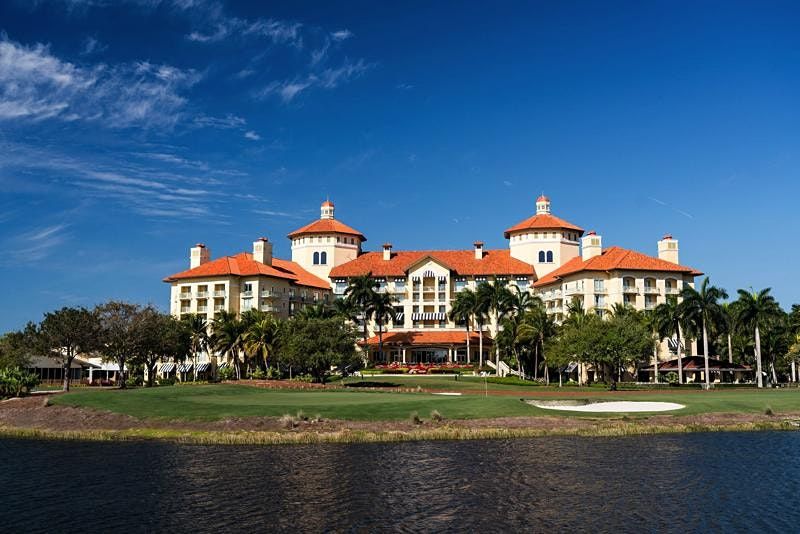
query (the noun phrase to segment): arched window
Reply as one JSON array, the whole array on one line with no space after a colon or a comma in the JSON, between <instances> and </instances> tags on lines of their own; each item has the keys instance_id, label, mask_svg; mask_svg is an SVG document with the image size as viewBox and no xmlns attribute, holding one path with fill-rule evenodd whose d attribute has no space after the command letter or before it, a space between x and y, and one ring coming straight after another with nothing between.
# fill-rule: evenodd
<instances>
[{"instance_id":1,"label":"arched window","mask_svg":"<svg viewBox=\"0 0 800 534\"><path fill-rule=\"evenodd\" d=\"M320 263L320 256L319 252L314 252L313 255L313 264L315 265L319 265Z\"/></svg>"},{"instance_id":2,"label":"arched window","mask_svg":"<svg viewBox=\"0 0 800 534\"><path fill-rule=\"evenodd\" d=\"M545 261L545 252L543 251L539 251L538 256L538 260L540 263L544 263Z\"/></svg>"},{"instance_id":3,"label":"arched window","mask_svg":"<svg viewBox=\"0 0 800 534\"><path fill-rule=\"evenodd\" d=\"M552 263L553 261L553 252L551 251L547 251L546 258L548 263Z\"/></svg>"},{"instance_id":4,"label":"arched window","mask_svg":"<svg viewBox=\"0 0 800 534\"><path fill-rule=\"evenodd\" d=\"M327 264L327 252L322 251L320 255L320 264L325 265Z\"/></svg>"}]
</instances>

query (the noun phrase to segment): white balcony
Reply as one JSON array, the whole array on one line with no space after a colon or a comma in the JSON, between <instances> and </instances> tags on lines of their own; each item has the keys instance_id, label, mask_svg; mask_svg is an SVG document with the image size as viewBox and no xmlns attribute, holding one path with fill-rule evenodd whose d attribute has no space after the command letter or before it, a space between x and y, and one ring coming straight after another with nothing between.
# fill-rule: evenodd
<instances>
[{"instance_id":1,"label":"white balcony","mask_svg":"<svg viewBox=\"0 0 800 534\"><path fill-rule=\"evenodd\" d=\"M192 293L188 292L184 293L180 293L179 295L179 299L182 300L190 300L192 297Z\"/></svg>"},{"instance_id":2,"label":"white balcony","mask_svg":"<svg viewBox=\"0 0 800 534\"><path fill-rule=\"evenodd\" d=\"M670 295L676 295L680 294L680 289L676 287L666 287L665 290L665 294Z\"/></svg>"},{"instance_id":3,"label":"white balcony","mask_svg":"<svg viewBox=\"0 0 800 534\"><path fill-rule=\"evenodd\" d=\"M198 306L197 308L197 312L200 313L205 313L208 311L208 307L206 306Z\"/></svg>"},{"instance_id":4,"label":"white balcony","mask_svg":"<svg viewBox=\"0 0 800 534\"><path fill-rule=\"evenodd\" d=\"M563 292L566 296L585 293L583 288L577 288L573 287L571 288L565 288Z\"/></svg>"},{"instance_id":5,"label":"white balcony","mask_svg":"<svg viewBox=\"0 0 800 534\"><path fill-rule=\"evenodd\" d=\"M270 305L262 305L260 308L261 311L266 312L275 312L276 310L276 308L274 306Z\"/></svg>"},{"instance_id":6,"label":"white balcony","mask_svg":"<svg viewBox=\"0 0 800 534\"><path fill-rule=\"evenodd\" d=\"M216 312L223 311L227 308L223 305L215 305L214 308L215 313Z\"/></svg>"},{"instance_id":7,"label":"white balcony","mask_svg":"<svg viewBox=\"0 0 800 534\"><path fill-rule=\"evenodd\" d=\"M241 297L246 298L251 298L253 295L253 291L242 291L241 293Z\"/></svg>"},{"instance_id":8,"label":"white balcony","mask_svg":"<svg viewBox=\"0 0 800 534\"><path fill-rule=\"evenodd\" d=\"M640 291L639 292L639 288L633 285L623 285L623 293L626 294L634 294L638 295Z\"/></svg>"},{"instance_id":9,"label":"white balcony","mask_svg":"<svg viewBox=\"0 0 800 534\"><path fill-rule=\"evenodd\" d=\"M196 294L197 298L206 298L209 296L209 292L207 291L198 291Z\"/></svg>"},{"instance_id":10,"label":"white balcony","mask_svg":"<svg viewBox=\"0 0 800 534\"><path fill-rule=\"evenodd\" d=\"M657 295L660 294L660 290L656 287L650 286L652 287L644 287L644 294L653 294Z\"/></svg>"},{"instance_id":11,"label":"white balcony","mask_svg":"<svg viewBox=\"0 0 800 534\"><path fill-rule=\"evenodd\" d=\"M213 294L214 297L223 297L223 299L226 295L226 293L223 289L222 291L214 291Z\"/></svg>"}]
</instances>

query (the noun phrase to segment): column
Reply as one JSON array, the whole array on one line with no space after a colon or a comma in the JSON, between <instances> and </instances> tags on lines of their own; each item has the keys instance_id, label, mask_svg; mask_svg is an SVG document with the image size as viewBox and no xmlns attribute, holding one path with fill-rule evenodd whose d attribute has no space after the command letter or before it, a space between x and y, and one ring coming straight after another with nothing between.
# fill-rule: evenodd
<instances>
[{"instance_id":1,"label":"column","mask_svg":"<svg viewBox=\"0 0 800 534\"><path fill-rule=\"evenodd\" d=\"M403 347L402 352L402 363L405 364L407 363L406 353L406 349L407 348Z\"/></svg>"},{"instance_id":2,"label":"column","mask_svg":"<svg viewBox=\"0 0 800 534\"><path fill-rule=\"evenodd\" d=\"M453 348L451 345L448 349L448 363L452 363L453 361Z\"/></svg>"}]
</instances>

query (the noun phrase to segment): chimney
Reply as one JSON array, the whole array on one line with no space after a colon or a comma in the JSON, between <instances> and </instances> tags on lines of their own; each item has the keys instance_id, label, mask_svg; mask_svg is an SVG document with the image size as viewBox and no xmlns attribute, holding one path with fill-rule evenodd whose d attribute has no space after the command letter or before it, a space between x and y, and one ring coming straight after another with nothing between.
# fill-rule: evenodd
<instances>
[{"instance_id":1,"label":"chimney","mask_svg":"<svg viewBox=\"0 0 800 534\"><path fill-rule=\"evenodd\" d=\"M667 234L657 243L658 247L658 258L675 264L679 264L679 252L678 241L669 234Z\"/></svg>"},{"instance_id":2,"label":"chimney","mask_svg":"<svg viewBox=\"0 0 800 534\"><path fill-rule=\"evenodd\" d=\"M483 257L483 251L484 243L477 240L474 244L474 251L475 259L482 259Z\"/></svg>"},{"instance_id":3,"label":"chimney","mask_svg":"<svg viewBox=\"0 0 800 534\"><path fill-rule=\"evenodd\" d=\"M594 257L599 256L602 252L602 238L593 231L589 231L582 239L581 250L582 260L586 261Z\"/></svg>"},{"instance_id":4,"label":"chimney","mask_svg":"<svg viewBox=\"0 0 800 534\"><path fill-rule=\"evenodd\" d=\"M388 261L392 258L391 257L392 244L386 242L383 246L383 259L384 261Z\"/></svg>"},{"instance_id":5,"label":"chimney","mask_svg":"<svg viewBox=\"0 0 800 534\"><path fill-rule=\"evenodd\" d=\"M265 237L261 237L253 242L253 259L258 262L267 265L272 265L272 255L273 247L271 242Z\"/></svg>"},{"instance_id":6,"label":"chimney","mask_svg":"<svg viewBox=\"0 0 800 534\"><path fill-rule=\"evenodd\" d=\"M190 268L195 268L203 264L208 262L210 259L210 251L203 243L199 243L190 249Z\"/></svg>"}]
</instances>

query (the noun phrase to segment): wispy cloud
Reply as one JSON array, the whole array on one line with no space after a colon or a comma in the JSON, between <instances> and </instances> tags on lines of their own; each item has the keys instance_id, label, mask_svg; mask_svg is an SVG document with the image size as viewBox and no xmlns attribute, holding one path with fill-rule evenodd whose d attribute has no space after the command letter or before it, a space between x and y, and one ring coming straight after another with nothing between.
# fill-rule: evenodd
<instances>
[{"instance_id":1,"label":"wispy cloud","mask_svg":"<svg viewBox=\"0 0 800 534\"><path fill-rule=\"evenodd\" d=\"M81 55L90 55L103 52L108 49L108 45L103 44L94 37L88 35L84 40Z\"/></svg>"},{"instance_id":2,"label":"wispy cloud","mask_svg":"<svg viewBox=\"0 0 800 534\"><path fill-rule=\"evenodd\" d=\"M401 83L397 85L396 84L396 88L400 90L404 90L404 91L413 89L414 85L406 83Z\"/></svg>"},{"instance_id":3,"label":"wispy cloud","mask_svg":"<svg viewBox=\"0 0 800 534\"><path fill-rule=\"evenodd\" d=\"M318 73L310 73L304 78L281 81L273 81L255 95L261 99L275 94L285 103L289 102L302 92L315 87L326 89L331 89L358 77L371 68L374 64L369 64L360 59L354 62L346 59L338 68L328 68Z\"/></svg>"},{"instance_id":4,"label":"wispy cloud","mask_svg":"<svg viewBox=\"0 0 800 534\"><path fill-rule=\"evenodd\" d=\"M252 210L252 213L260 215L265 215L269 217L284 218L294 219L298 219L301 217L296 214L281 211L267 210Z\"/></svg>"},{"instance_id":5,"label":"wispy cloud","mask_svg":"<svg viewBox=\"0 0 800 534\"><path fill-rule=\"evenodd\" d=\"M668 208L685 217L690 219L694 219L694 216L690 213L674 206L664 201L654 197L646 197L651 201L657 204Z\"/></svg>"},{"instance_id":6,"label":"wispy cloud","mask_svg":"<svg viewBox=\"0 0 800 534\"><path fill-rule=\"evenodd\" d=\"M512 187L513 185L513 183L512 182L508 180L504 180L503 182L504 186L508 187Z\"/></svg>"},{"instance_id":7,"label":"wispy cloud","mask_svg":"<svg viewBox=\"0 0 800 534\"><path fill-rule=\"evenodd\" d=\"M187 100L181 93L199 81L201 75L193 70L183 70L167 65L158 65L145 62L116 65L98 64L90 68L74 65L53 55L47 46L40 44L26 46L2 36L0 40L0 121L19 120L40 121L50 119L69 121L82 120L117 128L136 126L145 127L171 127L180 119Z\"/></svg>"},{"instance_id":8,"label":"wispy cloud","mask_svg":"<svg viewBox=\"0 0 800 534\"><path fill-rule=\"evenodd\" d=\"M337 31L331 33L331 38L335 41L342 41L352 38L353 34L350 30L345 29Z\"/></svg>"},{"instance_id":9,"label":"wispy cloud","mask_svg":"<svg viewBox=\"0 0 800 534\"><path fill-rule=\"evenodd\" d=\"M67 229L70 225L66 223L59 223L46 226L36 227L22 233L13 238L10 243L6 243L6 247L14 263L28 263L40 261L44 259L54 252L59 245L65 242L68 237Z\"/></svg>"},{"instance_id":10,"label":"wispy cloud","mask_svg":"<svg viewBox=\"0 0 800 534\"><path fill-rule=\"evenodd\" d=\"M249 140L257 141L261 139L261 136L254 131L249 131L245 132L244 137Z\"/></svg>"}]
</instances>

